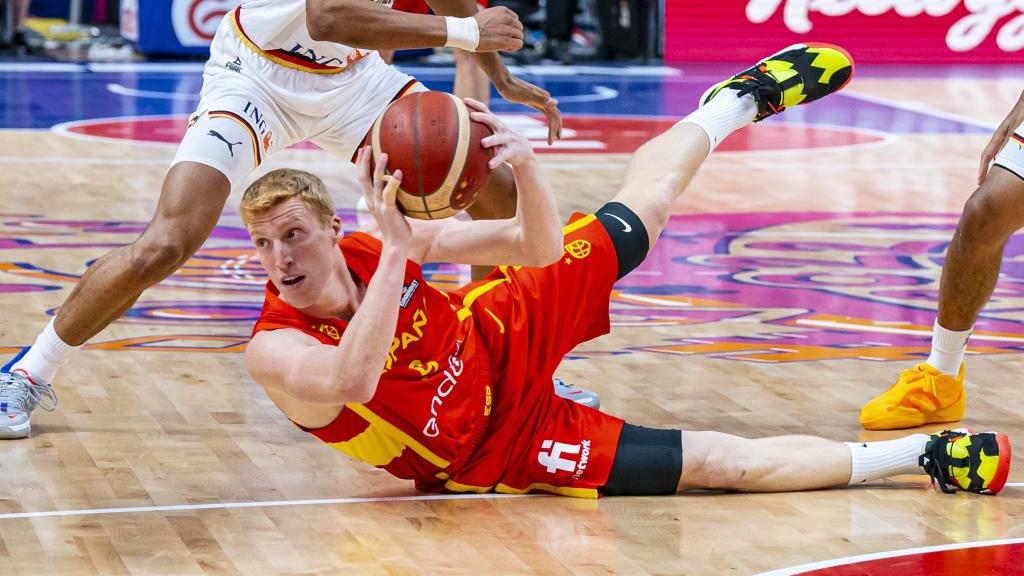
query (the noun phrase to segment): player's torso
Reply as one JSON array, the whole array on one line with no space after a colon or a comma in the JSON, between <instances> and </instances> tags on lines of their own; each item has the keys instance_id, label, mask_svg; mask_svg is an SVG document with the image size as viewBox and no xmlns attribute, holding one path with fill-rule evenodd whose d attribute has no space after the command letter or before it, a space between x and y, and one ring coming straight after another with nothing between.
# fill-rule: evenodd
<instances>
[{"instance_id":1,"label":"player's torso","mask_svg":"<svg viewBox=\"0 0 1024 576\"><path fill-rule=\"evenodd\" d=\"M354 48L342 44L312 40L306 22L306 0L243 0L238 8L230 14L224 25L234 26L238 34L253 47L285 60L296 59L296 64L302 65L311 63L326 72L344 69L366 56L371 50ZM385 0L377 3L389 7L394 0ZM359 26L354 21L351 26ZM364 0L371 3L377 0Z\"/></svg>"},{"instance_id":2,"label":"player's torso","mask_svg":"<svg viewBox=\"0 0 1024 576\"><path fill-rule=\"evenodd\" d=\"M459 319L446 294L427 285L418 265L410 262L406 270L396 327L375 396L367 404L347 404L333 423L310 433L341 451L404 478L421 478L434 475L468 454L482 438L491 405L490 371L485 350L471 319ZM295 316L295 320L269 314L265 308L261 321L266 318L299 328L326 344L337 345L344 340L348 322ZM365 284L375 269L379 252L366 249L368 242L352 243L347 248L343 240L343 251L351 269Z\"/></svg>"}]
</instances>

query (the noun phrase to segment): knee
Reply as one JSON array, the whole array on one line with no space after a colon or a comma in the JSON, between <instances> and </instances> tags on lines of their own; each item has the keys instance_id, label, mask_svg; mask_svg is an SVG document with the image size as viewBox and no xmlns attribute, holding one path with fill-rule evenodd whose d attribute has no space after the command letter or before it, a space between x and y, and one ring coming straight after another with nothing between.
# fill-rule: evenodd
<instances>
[{"instance_id":1,"label":"knee","mask_svg":"<svg viewBox=\"0 0 1024 576\"><path fill-rule=\"evenodd\" d=\"M957 234L963 242L973 245L997 247L1003 245L1011 234L1019 227L1019 223L1007 222L1007 218L1016 212L1015 206L1006 205L1008 196L995 193L991 188L984 184L975 191L965 204L958 227Z\"/></svg>"}]
</instances>

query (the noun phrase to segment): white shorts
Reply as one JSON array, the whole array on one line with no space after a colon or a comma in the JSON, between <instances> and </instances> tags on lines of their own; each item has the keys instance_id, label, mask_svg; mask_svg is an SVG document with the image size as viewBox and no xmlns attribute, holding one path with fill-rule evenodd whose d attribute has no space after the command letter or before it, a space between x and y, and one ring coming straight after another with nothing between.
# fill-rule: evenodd
<instances>
[{"instance_id":1,"label":"white shorts","mask_svg":"<svg viewBox=\"0 0 1024 576\"><path fill-rule=\"evenodd\" d=\"M1024 180L1024 123L1014 131L1006 144L996 157L994 161L994 165L999 166L1013 173Z\"/></svg>"},{"instance_id":2,"label":"white shorts","mask_svg":"<svg viewBox=\"0 0 1024 576\"><path fill-rule=\"evenodd\" d=\"M211 47L211 56L205 66L201 99L172 163L191 161L211 166L226 175L233 187L238 184L270 155L301 141L310 140L333 155L350 161L376 119L393 100L406 93L427 90L422 84L386 63L373 51L337 74L318 74L272 62L245 44L227 17L219 27Z\"/></svg>"}]
</instances>

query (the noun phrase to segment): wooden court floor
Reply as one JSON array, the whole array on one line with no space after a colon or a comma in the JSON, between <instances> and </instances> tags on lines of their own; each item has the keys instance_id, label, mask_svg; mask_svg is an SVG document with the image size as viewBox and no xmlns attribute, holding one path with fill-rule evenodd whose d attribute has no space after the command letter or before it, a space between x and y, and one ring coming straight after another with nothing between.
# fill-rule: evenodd
<instances>
[{"instance_id":1,"label":"wooden court floor","mask_svg":"<svg viewBox=\"0 0 1024 576\"><path fill-rule=\"evenodd\" d=\"M260 302L262 279L239 228L236 191L216 235L183 271L143 296L131 314L99 335L57 378L60 410L36 415L30 440L0 442L0 571L12 574L752 574L838 558L910 548L1024 538L1024 464L1016 457L1008 486L998 498L926 490L924 477L908 477L904 483L806 493L758 495L711 493L588 501L557 497L433 497L345 456L293 428L247 376L240 353ZM971 191L986 134L904 130L895 126L872 144L775 151L724 151L711 157L678 205L667 236L644 269L614 294L612 334L582 346L558 370L559 377L600 392L604 409L634 423L745 435L815 434L841 440L872 439L858 426L858 408L926 352L939 268L935 258ZM0 209L0 350L7 356L31 342L90 261L138 234L152 210L172 147L80 140L46 130L0 131L4 205ZM1021 354L1021 248L1012 248L999 299L978 329L991 335L968 360L968 427L1002 430L1024 444L1024 371ZM1024 86L1012 79L868 77L849 87L858 99L983 127L998 124ZM542 158L561 200L562 214L595 209L615 193L628 155L549 155ZM263 167L303 167L325 177L351 225L355 190L351 167L315 151L288 151ZM466 271L440 267L434 277L439 284L457 284ZM906 289L908 276L923 280Z\"/></svg>"}]
</instances>

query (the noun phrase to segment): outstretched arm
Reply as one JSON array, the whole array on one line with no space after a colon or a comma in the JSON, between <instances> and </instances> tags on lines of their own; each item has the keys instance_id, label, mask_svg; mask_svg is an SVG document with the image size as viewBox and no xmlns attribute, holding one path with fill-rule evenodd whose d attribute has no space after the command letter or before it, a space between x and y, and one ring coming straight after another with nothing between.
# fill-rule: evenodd
<instances>
[{"instance_id":1,"label":"outstretched arm","mask_svg":"<svg viewBox=\"0 0 1024 576\"><path fill-rule=\"evenodd\" d=\"M314 40L340 43L357 48L376 49L408 49L441 47L447 45L461 46L479 52L488 52L500 50L518 50L522 45L522 26L514 12L504 7L496 7L477 12L474 4L472 12L466 10L465 16L474 22L454 22L450 31L444 15L421 15L392 10L370 0L306 0L306 17L307 29ZM456 0L460 2L471 2L471 0Z\"/></svg>"},{"instance_id":2,"label":"outstretched arm","mask_svg":"<svg viewBox=\"0 0 1024 576\"><path fill-rule=\"evenodd\" d=\"M506 162L512 167L518 190L517 214L511 219L478 221L461 221L450 218L436 221L408 220L412 230L410 258L419 262L451 262L475 265L491 265L498 263L508 265L545 266L558 260L562 253L561 223L555 198L529 142L520 134L507 127L480 102L468 98L464 100L472 110L471 118L489 126L495 133L482 140L483 146L495 149L495 156L490 161L491 170ZM365 190L384 176L376 173L370 182L369 154L364 154L359 166L360 180ZM363 230L375 236L382 235L375 222Z\"/></svg>"}]
</instances>

